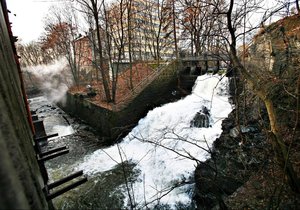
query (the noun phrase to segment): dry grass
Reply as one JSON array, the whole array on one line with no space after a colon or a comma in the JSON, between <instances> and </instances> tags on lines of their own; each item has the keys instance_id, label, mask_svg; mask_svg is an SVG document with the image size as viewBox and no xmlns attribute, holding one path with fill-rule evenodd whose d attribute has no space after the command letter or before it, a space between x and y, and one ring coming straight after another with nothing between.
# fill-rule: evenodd
<instances>
[{"instance_id":1,"label":"dry grass","mask_svg":"<svg viewBox=\"0 0 300 210\"><path fill-rule=\"evenodd\" d=\"M87 99L97 105L111 110L112 106L120 104L120 103L131 99L131 98L127 97L131 94L132 90L130 88L130 70L129 68L119 74L117 86L116 96L116 100L115 103L107 103L104 91L103 84L101 81L94 81L90 84L97 94L95 97ZM144 63L138 63L133 65L132 70L132 78L133 86L134 88L138 86L141 82L151 74L152 74L154 70L146 64ZM69 93L74 94L81 94L85 95L87 94L87 90L86 85L82 85L78 86L74 86L69 89Z\"/></svg>"}]
</instances>

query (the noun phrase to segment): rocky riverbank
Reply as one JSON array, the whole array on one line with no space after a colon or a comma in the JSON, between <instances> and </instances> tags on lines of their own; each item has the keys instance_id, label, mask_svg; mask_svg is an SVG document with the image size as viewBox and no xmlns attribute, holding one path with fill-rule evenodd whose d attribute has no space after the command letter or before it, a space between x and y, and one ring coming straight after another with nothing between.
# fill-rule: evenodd
<instances>
[{"instance_id":1,"label":"rocky riverbank","mask_svg":"<svg viewBox=\"0 0 300 210\"><path fill-rule=\"evenodd\" d=\"M255 36L247 52L245 67L259 84L254 90L241 80L239 85L238 79L230 89L234 94L236 108L223 123L223 133L214 143L211 153L211 159L198 165L195 173L196 187L195 199L199 209L299 209L300 203L300 193L295 193L287 183L287 176L286 167L291 172L289 177L293 176L293 190L298 190L300 167L299 97L300 79L299 74L299 46L300 15L293 15L279 20L264 28ZM280 160L280 153L288 152L288 158L284 166L279 168L279 164L275 158L276 154L272 146L271 138L269 121L264 105L256 96L258 92L264 90L267 94L262 99L268 98L268 104L273 104L269 112L272 116L273 124L276 124L276 132L280 133L280 149L276 146L277 156Z\"/></svg>"},{"instance_id":2,"label":"rocky riverbank","mask_svg":"<svg viewBox=\"0 0 300 210\"><path fill-rule=\"evenodd\" d=\"M196 188L195 197L196 202L199 209L297 209L300 203L299 195L294 193L286 183L282 172L279 168L274 157L274 152L268 139L267 128L268 128L266 111L260 110L259 114L255 112L258 107L252 105L251 107L239 112L240 116L240 128L236 126L237 112L236 108L223 122L222 125L223 132L219 138L214 142L211 152L211 158L197 166L195 173ZM293 159L299 159L299 155L296 148L300 146L296 144L293 153Z\"/></svg>"}]
</instances>

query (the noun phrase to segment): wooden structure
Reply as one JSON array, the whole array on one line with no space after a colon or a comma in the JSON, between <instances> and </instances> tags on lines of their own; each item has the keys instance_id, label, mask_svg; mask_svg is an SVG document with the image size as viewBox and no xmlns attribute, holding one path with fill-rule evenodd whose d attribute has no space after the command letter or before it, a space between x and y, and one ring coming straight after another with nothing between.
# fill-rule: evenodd
<instances>
[{"instance_id":1,"label":"wooden structure","mask_svg":"<svg viewBox=\"0 0 300 210\"><path fill-rule=\"evenodd\" d=\"M77 178L83 176L83 171L79 171L75 173L54 182L48 183L49 181L48 174L44 163L47 161L65 154L69 153L69 150L67 146L58 147L49 150L47 147L47 139L55 137L59 135L57 133L53 134L47 135L44 127L43 121L38 119L35 111L31 111L33 123L35 131L34 140L34 147L36 155L44 183L44 191L46 198L48 201L74 188L86 182L88 177L83 177L77 180L62 188L55 190L55 188L60 186Z\"/></svg>"},{"instance_id":2,"label":"wooden structure","mask_svg":"<svg viewBox=\"0 0 300 210\"><path fill-rule=\"evenodd\" d=\"M26 94L23 81L23 77L15 44L17 37L13 36L7 8L5 0L0 0L0 76L1 80L0 87L0 107L1 111L0 118L0 172L0 183L1 187L0 192L0 205L1 209L46 209L53 208L51 199L79 185L87 180L85 177L53 192L52 189L61 184L71 180L71 178L82 176L82 171L71 175L61 180L56 181L53 183L49 183L47 171L43 162L67 153L68 149L66 147L56 148L52 150L46 150L42 147L47 143L47 139L51 137L57 136L57 134L47 135L44 128L43 121L40 121L36 115L30 111L29 105Z\"/></svg>"}]
</instances>

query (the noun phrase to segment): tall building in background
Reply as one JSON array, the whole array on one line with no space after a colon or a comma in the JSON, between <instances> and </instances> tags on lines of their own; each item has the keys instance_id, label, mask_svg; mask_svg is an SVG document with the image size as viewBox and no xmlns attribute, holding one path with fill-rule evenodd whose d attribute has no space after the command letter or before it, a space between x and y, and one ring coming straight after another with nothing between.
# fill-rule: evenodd
<instances>
[{"instance_id":1,"label":"tall building in background","mask_svg":"<svg viewBox=\"0 0 300 210\"><path fill-rule=\"evenodd\" d=\"M113 4L108 11L108 15L110 32L110 40L112 48L113 59L118 61L119 53L121 54L121 60L128 60L131 52L132 60L148 60L167 59L174 57L174 45L171 10L171 6L167 1L163 6L152 0L123 0L123 1Z\"/></svg>"},{"instance_id":2,"label":"tall building in background","mask_svg":"<svg viewBox=\"0 0 300 210\"><path fill-rule=\"evenodd\" d=\"M158 4L157 1L151 0L121 0L117 3L114 3L108 8L101 24L100 31L104 61L106 68L116 62L126 64L131 60L132 62L139 61L167 60L175 57L175 48L173 34L173 30L171 10L171 1L167 1L163 4ZM83 48L81 63L82 69L86 72L90 72L98 62L99 56L97 56L98 46L96 37L96 30L91 29L87 35L76 40L79 49ZM109 60L113 62L109 65Z\"/></svg>"}]
</instances>

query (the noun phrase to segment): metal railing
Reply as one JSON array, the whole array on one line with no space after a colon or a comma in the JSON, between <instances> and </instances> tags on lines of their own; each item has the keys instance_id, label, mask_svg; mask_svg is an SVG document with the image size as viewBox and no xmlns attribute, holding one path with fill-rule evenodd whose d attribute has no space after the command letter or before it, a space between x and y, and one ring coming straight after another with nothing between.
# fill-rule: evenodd
<instances>
[{"instance_id":1,"label":"metal railing","mask_svg":"<svg viewBox=\"0 0 300 210\"><path fill-rule=\"evenodd\" d=\"M112 105L112 109L113 111L117 111L121 110L127 106L135 97L139 94L149 85L160 75L160 73L171 65L176 61L171 62L169 61L160 66L145 78L136 85L135 86L130 92L129 94L128 94L119 101L118 102L117 104Z\"/></svg>"}]
</instances>

